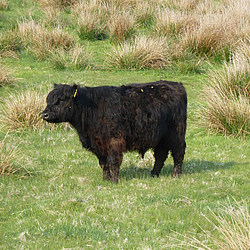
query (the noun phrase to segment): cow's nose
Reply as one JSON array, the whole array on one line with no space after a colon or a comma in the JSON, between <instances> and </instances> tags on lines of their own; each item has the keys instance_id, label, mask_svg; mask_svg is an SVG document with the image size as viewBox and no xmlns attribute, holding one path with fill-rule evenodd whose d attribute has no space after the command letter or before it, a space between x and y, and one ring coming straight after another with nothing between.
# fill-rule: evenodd
<instances>
[{"instance_id":1,"label":"cow's nose","mask_svg":"<svg viewBox=\"0 0 250 250\"><path fill-rule=\"evenodd\" d=\"M42 117L45 121L46 120L49 118L49 114L47 113L42 113Z\"/></svg>"}]
</instances>

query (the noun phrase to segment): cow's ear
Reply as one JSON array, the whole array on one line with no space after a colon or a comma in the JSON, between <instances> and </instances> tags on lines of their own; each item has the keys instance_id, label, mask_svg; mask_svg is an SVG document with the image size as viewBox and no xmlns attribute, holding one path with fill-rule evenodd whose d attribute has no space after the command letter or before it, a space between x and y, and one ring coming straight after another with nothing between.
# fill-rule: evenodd
<instances>
[{"instance_id":1,"label":"cow's ear","mask_svg":"<svg viewBox=\"0 0 250 250\"><path fill-rule=\"evenodd\" d=\"M59 85L55 83L54 83L54 88L57 88L55 87Z\"/></svg>"},{"instance_id":2,"label":"cow's ear","mask_svg":"<svg viewBox=\"0 0 250 250\"><path fill-rule=\"evenodd\" d=\"M73 92L72 90L73 94L74 99L77 95L78 93L78 85L74 84L72 87Z\"/></svg>"}]
</instances>

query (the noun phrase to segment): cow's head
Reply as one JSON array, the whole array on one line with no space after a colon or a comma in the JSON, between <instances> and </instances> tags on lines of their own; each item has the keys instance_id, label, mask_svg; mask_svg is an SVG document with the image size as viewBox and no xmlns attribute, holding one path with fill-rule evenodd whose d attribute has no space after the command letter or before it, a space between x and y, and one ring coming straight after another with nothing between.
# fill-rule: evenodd
<instances>
[{"instance_id":1,"label":"cow's head","mask_svg":"<svg viewBox=\"0 0 250 250\"><path fill-rule=\"evenodd\" d=\"M71 86L69 85L59 84L55 84L53 89L48 95L46 99L47 105L47 106L43 112L42 111L42 116L44 120L54 123L67 122L71 121L73 115L75 102L75 98L77 97L78 86L76 85Z\"/></svg>"}]
</instances>

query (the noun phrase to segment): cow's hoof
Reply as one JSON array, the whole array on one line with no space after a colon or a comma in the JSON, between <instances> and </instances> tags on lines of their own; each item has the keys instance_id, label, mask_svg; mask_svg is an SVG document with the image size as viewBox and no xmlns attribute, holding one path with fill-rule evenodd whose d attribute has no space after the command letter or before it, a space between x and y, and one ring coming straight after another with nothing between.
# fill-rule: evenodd
<instances>
[{"instance_id":1,"label":"cow's hoof","mask_svg":"<svg viewBox=\"0 0 250 250\"><path fill-rule=\"evenodd\" d=\"M171 176L174 178L180 177L182 174L181 172L173 172Z\"/></svg>"},{"instance_id":2,"label":"cow's hoof","mask_svg":"<svg viewBox=\"0 0 250 250\"><path fill-rule=\"evenodd\" d=\"M155 177L159 177L159 174L158 174L154 172L153 171L152 169L151 173L151 177L154 178Z\"/></svg>"}]
</instances>

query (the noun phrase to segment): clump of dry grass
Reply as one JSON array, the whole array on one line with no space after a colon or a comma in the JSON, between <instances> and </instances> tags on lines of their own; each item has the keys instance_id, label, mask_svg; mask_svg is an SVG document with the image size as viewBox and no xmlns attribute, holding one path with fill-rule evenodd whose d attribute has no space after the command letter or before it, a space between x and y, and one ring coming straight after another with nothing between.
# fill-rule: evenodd
<instances>
[{"instance_id":1,"label":"clump of dry grass","mask_svg":"<svg viewBox=\"0 0 250 250\"><path fill-rule=\"evenodd\" d=\"M101 40L107 36L105 31L106 27L106 26L103 19L102 12L101 13L102 8L95 9L93 10L91 6L87 6L89 7L80 11L81 12L76 11L77 20L78 24L78 33L80 38L82 39L93 40L98 39L96 40Z\"/></svg>"},{"instance_id":2,"label":"clump of dry grass","mask_svg":"<svg viewBox=\"0 0 250 250\"><path fill-rule=\"evenodd\" d=\"M201 227L203 232L200 234L196 234L182 235L178 234L182 239L178 238L174 239L172 238L170 239L179 243L171 246L176 248L183 249L214 250L243 250L250 249L250 216L248 208L246 203L241 204L234 199L235 205L229 204L227 206L223 206L220 213L218 214L209 209L212 215L212 219L205 217L210 224L214 228L213 233L205 230Z\"/></svg>"},{"instance_id":3,"label":"clump of dry grass","mask_svg":"<svg viewBox=\"0 0 250 250\"><path fill-rule=\"evenodd\" d=\"M64 29L59 26L51 30L48 29L43 25L36 23L33 19L28 21L18 22L18 29L17 33L24 43L29 50L35 55L38 60L44 60L48 54L48 52L54 49L59 48L67 49L74 45L74 40Z\"/></svg>"},{"instance_id":4,"label":"clump of dry grass","mask_svg":"<svg viewBox=\"0 0 250 250\"><path fill-rule=\"evenodd\" d=\"M69 7L72 6L78 2L77 0L52 0L54 1L48 0L39 0L43 8L48 9L52 9L59 10L65 7Z\"/></svg>"},{"instance_id":5,"label":"clump of dry grass","mask_svg":"<svg viewBox=\"0 0 250 250\"><path fill-rule=\"evenodd\" d=\"M38 93L37 92L28 90L24 92L18 93L14 95L11 95L7 98L3 100L4 106L3 104L0 120L2 124L6 125L9 129L11 131L23 129L29 129L36 130L43 127L45 123L42 119L40 114L43 110L45 105L45 97Z\"/></svg>"},{"instance_id":6,"label":"clump of dry grass","mask_svg":"<svg viewBox=\"0 0 250 250\"><path fill-rule=\"evenodd\" d=\"M171 1L167 1L167 5L170 6L175 9L180 9L185 11L189 11L195 9L198 4L199 4L200 0L169 0Z\"/></svg>"},{"instance_id":7,"label":"clump of dry grass","mask_svg":"<svg viewBox=\"0 0 250 250\"><path fill-rule=\"evenodd\" d=\"M203 116L207 127L218 132L228 135L232 135L236 137L250 134L250 62L249 58L250 50L250 41L249 40L240 44L233 57L233 61L225 66L225 68L221 71L211 71L208 81L208 85L204 92L204 96L207 103L207 106L203 108Z\"/></svg>"},{"instance_id":8,"label":"clump of dry grass","mask_svg":"<svg viewBox=\"0 0 250 250\"><path fill-rule=\"evenodd\" d=\"M8 9L9 8L8 1L6 0L0 0L0 10L3 9Z\"/></svg>"},{"instance_id":9,"label":"clump of dry grass","mask_svg":"<svg viewBox=\"0 0 250 250\"><path fill-rule=\"evenodd\" d=\"M3 86L11 84L15 84L13 83L17 80L16 79L13 75L14 71L15 70L10 67L5 65L4 65L0 63L0 87Z\"/></svg>"},{"instance_id":10,"label":"clump of dry grass","mask_svg":"<svg viewBox=\"0 0 250 250\"><path fill-rule=\"evenodd\" d=\"M180 37L180 44L185 48L189 48L193 52L199 55L206 55L210 56L217 50L224 49L224 46L228 46L228 41L224 39L229 37L228 36L225 24L222 19L221 20L222 16L217 15L206 15L204 18L203 15L199 21L199 25L194 28L187 28L186 32Z\"/></svg>"},{"instance_id":11,"label":"clump of dry grass","mask_svg":"<svg viewBox=\"0 0 250 250\"><path fill-rule=\"evenodd\" d=\"M229 1L223 1L223 3L219 3L209 6L208 10L204 10L204 6L209 5L206 3L200 4L196 6L196 9L188 13L192 16L195 16L195 25L188 25L186 30L179 38L179 42L181 46L188 48L195 53L199 55L212 56L218 53L222 54L228 51L228 50L233 51L240 38L246 37L249 33L249 18L250 10L245 6L250 6L249 2L243 0L239 1L231 0Z\"/></svg>"},{"instance_id":12,"label":"clump of dry grass","mask_svg":"<svg viewBox=\"0 0 250 250\"><path fill-rule=\"evenodd\" d=\"M248 98L244 96L240 96L237 98L232 94L231 98L227 97L228 93L225 94L223 89L218 90L218 88L212 89L214 88L210 88L204 93L211 96L206 96L207 103L207 107L203 109L203 114L205 117L205 122L204 126L205 126L209 129L218 133L222 133L226 135L232 135L235 137L240 137L238 136L244 137L248 134L250 134L250 102Z\"/></svg>"},{"instance_id":13,"label":"clump of dry grass","mask_svg":"<svg viewBox=\"0 0 250 250\"><path fill-rule=\"evenodd\" d=\"M19 149L19 144L15 143L9 143L7 142L8 134L7 132L6 134L2 141L0 141L0 175L4 175L6 174L8 175L17 171L17 168L20 168L20 159L22 158L21 153Z\"/></svg>"},{"instance_id":14,"label":"clump of dry grass","mask_svg":"<svg viewBox=\"0 0 250 250\"><path fill-rule=\"evenodd\" d=\"M135 32L135 19L133 15L128 11L123 10L123 11L117 13L113 13L110 18L110 20L107 25L108 32L110 37L111 41L118 43L120 43L132 37Z\"/></svg>"},{"instance_id":15,"label":"clump of dry grass","mask_svg":"<svg viewBox=\"0 0 250 250\"><path fill-rule=\"evenodd\" d=\"M20 38L17 34L16 31L12 31L8 32L2 33L0 35L0 55L3 57L11 57L17 59L18 59L17 52L20 52L23 48L24 47L22 42Z\"/></svg>"},{"instance_id":16,"label":"clump of dry grass","mask_svg":"<svg viewBox=\"0 0 250 250\"><path fill-rule=\"evenodd\" d=\"M92 64L91 65L92 54L93 53L89 52L88 48L83 48L85 47L77 45L66 51L67 50L61 48L54 50L53 50L49 53L51 53L50 57L52 62L53 62L55 68L60 69L64 69L68 68L73 69L82 69L91 68Z\"/></svg>"},{"instance_id":17,"label":"clump of dry grass","mask_svg":"<svg viewBox=\"0 0 250 250\"><path fill-rule=\"evenodd\" d=\"M113 46L111 50L107 55L106 62L108 66L113 68L128 69L132 69L155 68L161 68L167 65L168 59L168 45L166 40L167 39L163 37L149 38L145 36L140 37L136 37L133 41L127 41L117 46Z\"/></svg>"},{"instance_id":18,"label":"clump of dry grass","mask_svg":"<svg viewBox=\"0 0 250 250\"><path fill-rule=\"evenodd\" d=\"M183 32L185 30L194 25L196 21L196 16L179 10L175 10L166 8L167 9L159 9L156 15L156 25L155 23L156 32L161 35L176 35Z\"/></svg>"},{"instance_id":19,"label":"clump of dry grass","mask_svg":"<svg viewBox=\"0 0 250 250\"><path fill-rule=\"evenodd\" d=\"M135 18L137 23L141 25L146 27L152 25L155 19L155 8L153 4L148 1L139 1L136 3L135 10Z\"/></svg>"},{"instance_id":20,"label":"clump of dry grass","mask_svg":"<svg viewBox=\"0 0 250 250\"><path fill-rule=\"evenodd\" d=\"M101 40L108 37L108 35L113 42L121 42L131 37L134 32L135 28L135 19L130 10L127 6L123 7L119 6L116 1L92 1L88 2L80 2L74 6L73 11L75 17L76 17L78 25L78 31L80 39L86 39L91 40L96 39ZM125 0L121 2L125 5Z\"/></svg>"}]
</instances>

